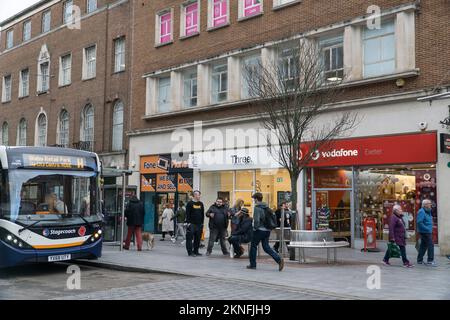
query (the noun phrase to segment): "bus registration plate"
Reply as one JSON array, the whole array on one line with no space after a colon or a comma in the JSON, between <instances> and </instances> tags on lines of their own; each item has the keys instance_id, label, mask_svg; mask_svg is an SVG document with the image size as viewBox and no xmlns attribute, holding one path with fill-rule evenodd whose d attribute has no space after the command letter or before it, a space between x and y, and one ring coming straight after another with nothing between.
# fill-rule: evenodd
<instances>
[{"instance_id":1,"label":"bus registration plate","mask_svg":"<svg viewBox=\"0 0 450 320\"><path fill-rule=\"evenodd\" d=\"M71 255L69 254L67 254L65 255L49 256L48 259L49 262L51 262L64 261L71 260Z\"/></svg>"}]
</instances>

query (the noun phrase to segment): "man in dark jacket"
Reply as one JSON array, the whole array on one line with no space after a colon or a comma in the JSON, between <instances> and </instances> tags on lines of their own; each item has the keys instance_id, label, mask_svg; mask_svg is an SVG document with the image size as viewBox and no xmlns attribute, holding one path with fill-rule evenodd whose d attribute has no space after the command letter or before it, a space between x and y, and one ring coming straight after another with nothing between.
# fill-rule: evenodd
<instances>
[{"instance_id":1,"label":"man in dark jacket","mask_svg":"<svg viewBox=\"0 0 450 320\"><path fill-rule=\"evenodd\" d=\"M194 191L193 195L193 199L186 206L186 221L187 225L186 240L186 248L189 256L195 257L198 256L202 256L199 252L200 241L203 228L205 215L204 208L204 204L200 201L201 193L200 191Z\"/></svg>"},{"instance_id":2,"label":"man in dark jacket","mask_svg":"<svg viewBox=\"0 0 450 320\"><path fill-rule=\"evenodd\" d=\"M239 212L238 216L239 220L236 229L232 232L231 236L228 240L233 247L234 251L234 258L240 258L244 253L242 249L241 245L251 242L253 229L253 219L249 216L249 212L247 208L242 208Z\"/></svg>"},{"instance_id":3,"label":"man in dark jacket","mask_svg":"<svg viewBox=\"0 0 450 320\"><path fill-rule=\"evenodd\" d=\"M127 207L125 211L125 215L127 219L128 232L124 247L125 250L129 250L132 235L135 234L136 243L138 251L142 251L142 227L144 224L145 211L143 203L135 196L132 196Z\"/></svg>"},{"instance_id":4,"label":"man in dark jacket","mask_svg":"<svg viewBox=\"0 0 450 320\"><path fill-rule=\"evenodd\" d=\"M225 255L229 255L228 249L226 243L227 232L229 215L228 214L229 209L225 206L222 198L218 198L215 204L210 207L206 214L207 217L211 219L209 221L209 226L210 232L209 241L206 255L209 256L212 252L215 240L219 239L223 254Z\"/></svg>"}]
</instances>

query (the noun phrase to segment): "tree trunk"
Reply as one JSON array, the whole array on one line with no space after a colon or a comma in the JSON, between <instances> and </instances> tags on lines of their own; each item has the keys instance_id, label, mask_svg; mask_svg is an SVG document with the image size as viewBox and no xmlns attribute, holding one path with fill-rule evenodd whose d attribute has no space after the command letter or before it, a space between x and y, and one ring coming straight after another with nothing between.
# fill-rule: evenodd
<instances>
[{"instance_id":1,"label":"tree trunk","mask_svg":"<svg viewBox=\"0 0 450 320\"><path fill-rule=\"evenodd\" d=\"M291 221L291 225L295 230L299 224L299 213L297 209L297 183L299 176L299 174L292 173L290 174L291 180L291 194L292 210L296 211L296 213L294 221Z\"/></svg>"}]
</instances>

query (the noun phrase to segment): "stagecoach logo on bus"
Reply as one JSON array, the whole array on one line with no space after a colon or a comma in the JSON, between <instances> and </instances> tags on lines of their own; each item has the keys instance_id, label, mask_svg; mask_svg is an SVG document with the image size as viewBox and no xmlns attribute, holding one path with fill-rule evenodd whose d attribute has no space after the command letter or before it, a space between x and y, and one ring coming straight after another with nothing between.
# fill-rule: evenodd
<instances>
[{"instance_id":1,"label":"stagecoach logo on bus","mask_svg":"<svg viewBox=\"0 0 450 320\"><path fill-rule=\"evenodd\" d=\"M42 235L47 238L53 239L70 238L76 237L78 236L83 237L85 236L87 231L86 227L82 226L80 228L76 229L77 228L63 229L49 229L47 228L42 231Z\"/></svg>"}]
</instances>

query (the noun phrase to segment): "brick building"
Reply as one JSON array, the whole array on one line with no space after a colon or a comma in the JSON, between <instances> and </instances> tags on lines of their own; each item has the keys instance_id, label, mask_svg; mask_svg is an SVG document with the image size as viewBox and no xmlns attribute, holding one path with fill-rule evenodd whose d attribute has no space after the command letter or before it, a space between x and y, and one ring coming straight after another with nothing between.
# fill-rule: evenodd
<instances>
[{"instance_id":1,"label":"brick building","mask_svg":"<svg viewBox=\"0 0 450 320\"><path fill-rule=\"evenodd\" d=\"M448 130L438 124L449 113L444 101L436 102L431 105L416 100L449 84L449 73L441 66L450 60L450 54L445 39L449 29L448 14L450 7L449 1L383 1L209 0L187 1L134 1L131 97L130 168L141 172L131 177L131 184L138 184L147 209L146 229L153 231L158 228L158 218L165 202L177 203L188 199L187 192L193 188L202 190L204 200L209 206L219 195L231 202L242 198L250 208L252 191L262 191L270 206L275 207L290 196L289 175L275 161L263 161L267 156L264 139L251 140L251 132L262 128L254 116L255 108L249 108L243 65L254 61L277 62L289 72L289 49L301 40L318 44L324 56L334 61L328 72L344 76L345 93L336 104L336 113L330 112L320 117L324 123L342 110L351 109L362 117L350 140L338 141L342 148L323 153L335 158L331 168L318 162L298 180L302 228L332 227L336 237L348 238L357 247L364 235L364 219L374 218L377 225L377 240L386 240L386 219L395 203L399 203L407 213L409 242L414 243L416 215L423 199L431 199L434 204L434 240L440 244L441 253L450 253L450 203L444 193L449 189L448 155L438 152L438 136ZM373 17L366 12L376 9L380 9L380 26L370 27ZM225 145L230 134L241 140L242 144ZM222 150L221 161L214 161L216 150ZM355 158L345 159L344 154L353 154ZM194 121L202 121L202 127L194 125Z\"/></svg>"}]
</instances>

